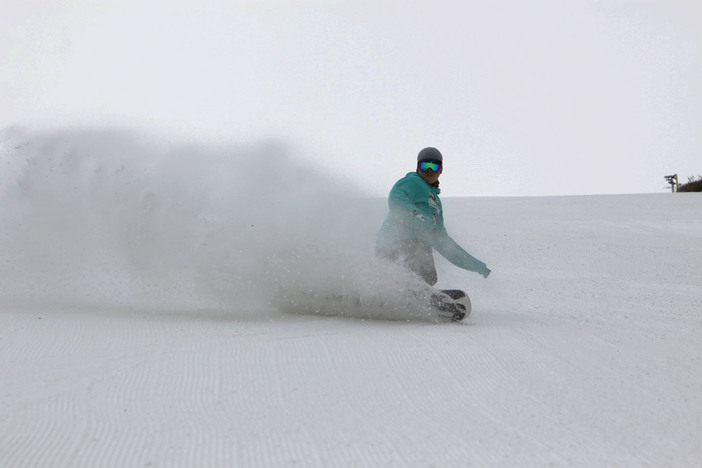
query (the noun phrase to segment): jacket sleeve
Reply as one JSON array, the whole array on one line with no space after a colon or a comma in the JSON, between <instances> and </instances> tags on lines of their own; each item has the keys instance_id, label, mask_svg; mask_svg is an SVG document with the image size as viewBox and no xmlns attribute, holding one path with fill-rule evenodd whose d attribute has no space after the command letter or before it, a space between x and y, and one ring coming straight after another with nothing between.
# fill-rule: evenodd
<instances>
[{"instance_id":1,"label":"jacket sleeve","mask_svg":"<svg viewBox=\"0 0 702 468\"><path fill-rule=\"evenodd\" d=\"M432 246L444 257L452 263L460 268L481 274L490 273L485 263L477 259L471 255L456 243L448 234L445 228L442 226L435 231L432 237Z\"/></svg>"}]
</instances>

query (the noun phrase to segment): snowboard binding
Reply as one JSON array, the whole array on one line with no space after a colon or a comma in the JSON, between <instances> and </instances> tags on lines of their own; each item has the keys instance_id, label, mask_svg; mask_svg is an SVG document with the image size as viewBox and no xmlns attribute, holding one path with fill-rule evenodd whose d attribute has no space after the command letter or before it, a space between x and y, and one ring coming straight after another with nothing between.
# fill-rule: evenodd
<instances>
[{"instance_id":1,"label":"snowboard binding","mask_svg":"<svg viewBox=\"0 0 702 468\"><path fill-rule=\"evenodd\" d=\"M470 314L470 300L465 292L460 290L442 290L437 294L433 295L431 300L432 306L436 308L439 312L439 317L455 321L461 321Z\"/></svg>"}]
</instances>

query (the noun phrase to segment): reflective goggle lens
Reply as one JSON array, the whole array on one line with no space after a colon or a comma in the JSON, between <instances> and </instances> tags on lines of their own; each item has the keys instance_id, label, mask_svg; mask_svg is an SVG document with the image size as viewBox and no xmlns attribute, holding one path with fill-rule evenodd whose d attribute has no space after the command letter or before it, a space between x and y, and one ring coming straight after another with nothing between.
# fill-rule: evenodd
<instances>
[{"instance_id":1,"label":"reflective goggle lens","mask_svg":"<svg viewBox=\"0 0 702 468\"><path fill-rule=\"evenodd\" d=\"M441 162L437 161L429 160L424 160L420 161L419 166L420 171L425 172L429 170L431 170L435 172L439 171L441 167Z\"/></svg>"}]
</instances>

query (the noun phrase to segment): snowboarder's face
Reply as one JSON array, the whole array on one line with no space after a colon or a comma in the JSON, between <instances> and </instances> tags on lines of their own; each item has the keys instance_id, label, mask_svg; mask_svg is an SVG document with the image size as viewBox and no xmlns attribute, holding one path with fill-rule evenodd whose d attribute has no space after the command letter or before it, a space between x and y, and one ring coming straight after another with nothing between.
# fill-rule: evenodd
<instances>
[{"instance_id":1,"label":"snowboarder's face","mask_svg":"<svg viewBox=\"0 0 702 468\"><path fill-rule=\"evenodd\" d=\"M443 168L443 164L437 161L420 161L417 167L417 171L422 178L429 184L435 184L438 180L442 172Z\"/></svg>"}]
</instances>

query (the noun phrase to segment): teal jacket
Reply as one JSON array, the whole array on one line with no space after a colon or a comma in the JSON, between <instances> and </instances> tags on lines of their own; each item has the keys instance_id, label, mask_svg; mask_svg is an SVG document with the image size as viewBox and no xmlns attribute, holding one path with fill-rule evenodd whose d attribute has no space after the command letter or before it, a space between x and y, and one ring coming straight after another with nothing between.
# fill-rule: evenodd
<instances>
[{"instance_id":1,"label":"teal jacket","mask_svg":"<svg viewBox=\"0 0 702 468\"><path fill-rule=\"evenodd\" d=\"M476 272L486 277L490 271L485 264L468 253L449 236L444 226L442 204L439 197L440 189L429 184L416 172L410 172L393 186L388 197L389 212L378 234L376 245L376 253L397 241L412 239L418 239L428 243L445 258L455 265L466 270Z\"/></svg>"}]
</instances>

